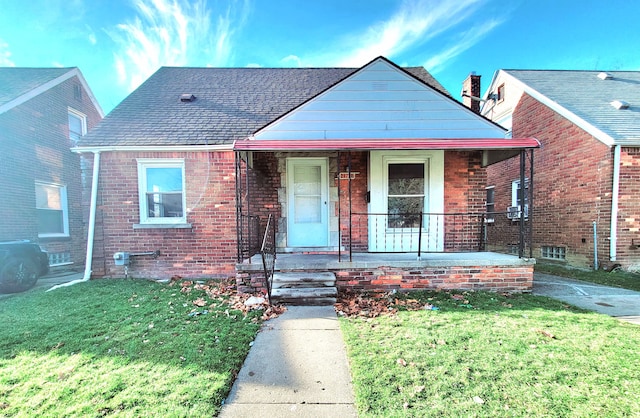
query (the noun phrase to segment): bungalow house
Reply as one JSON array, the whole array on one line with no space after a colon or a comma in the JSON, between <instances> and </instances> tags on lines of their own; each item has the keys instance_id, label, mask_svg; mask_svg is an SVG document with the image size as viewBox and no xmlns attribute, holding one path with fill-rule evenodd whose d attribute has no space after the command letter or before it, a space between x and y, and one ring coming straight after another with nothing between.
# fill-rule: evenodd
<instances>
[{"instance_id":1,"label":"bungalow house","mask_svg":"<svg viewBox=\"0 0 640 418\"><path fill-rule=\"evenodd\" d=\"M86 238L82 203L83 181L80 156L71 152L70 148L77 145L78 140L102 119L103 112L78 68L28 68L6 67L0 69L0 193L4 197L0 201L0 241L30 240L38 243L48 251L50 266L64 268L82 266L85 261Z\"/></svg>"},{"instance_id":2,"label":"bungalow house","mask_svg":"<svg viewBox=\"0 0 640 418\"><path fill-rule=\"evenodd\" d=\"M533 260L483 252L486 165L539 146L533 138L506 138L504 129L455 101L423 67L400 68L382 56L359 68L161 68L108 115L75 149L95 168L91 210L96 237L93 255L93 275L112 277L127 275L160 279L235 276L240 291L264 290L271 275L268 264L278 272L320 272L339 288L375 289L435 287L527 290L531 287Z\"/></svg>"},{"instance_id":3,"label":"bungalow house","mask_svg":"<svg viewBox=\"0 0 640 418\"><path fill-rule=\"evenodd\" d=\"M535 174L535 188L527 188L523 201L516 192L519 184L518 161L512 160L504 161L488 168L488 194L496 211L503 211L488 228L489 236L505 229L518 227L520 218L506 213L517 213L524 206L527 217L524 222L533 224L532 255L538 259L580 267L609 268L619 265L629 270L639 270L640 263L640 71L578 71L500 70L495 73L485 95L481 113L510 130L513 137L533 136L541 141L541 149L536 151ZM495 248L507 248L510 243L494 239ZM535 211L527 205L535 201Z\"/></svg>"}]
</instances>

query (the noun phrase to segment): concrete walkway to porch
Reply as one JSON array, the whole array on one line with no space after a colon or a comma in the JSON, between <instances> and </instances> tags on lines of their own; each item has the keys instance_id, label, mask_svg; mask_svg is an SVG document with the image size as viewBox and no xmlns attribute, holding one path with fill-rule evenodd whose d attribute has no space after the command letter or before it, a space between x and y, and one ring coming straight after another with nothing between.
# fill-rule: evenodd
<instances>
[{"instance_id":1,"label":"concrete walkway to porch","mask_svg":"<svg viewBox=\"0 0 640 418\"><path fill-rule=\"evenodd\" d=\"M289 306L286 312L279 317L264 323L243 365L221 412L220 417L357 417L350 372L344 341L333 306Z\"/></svg>"}]
</instances>

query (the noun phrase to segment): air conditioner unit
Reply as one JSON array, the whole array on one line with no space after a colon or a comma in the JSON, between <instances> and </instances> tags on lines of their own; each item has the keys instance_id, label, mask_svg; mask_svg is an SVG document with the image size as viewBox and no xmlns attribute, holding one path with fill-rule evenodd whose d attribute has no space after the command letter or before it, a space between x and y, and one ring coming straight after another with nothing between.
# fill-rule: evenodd
<instances>
[{"instance_id":1,"label":"air conditioner unit","mask_svg":"<svg viewBox=\"0 0 640 418\"><path fill-rule=\"evenodd\" d=\"M519 205L515 206L507 207L507 218L516 221L520 219L521 217L521 206ZM524 215L525 219L527 219L529 215L529 207L527 203L524 207Z\"/></svg>"}]
</instances>

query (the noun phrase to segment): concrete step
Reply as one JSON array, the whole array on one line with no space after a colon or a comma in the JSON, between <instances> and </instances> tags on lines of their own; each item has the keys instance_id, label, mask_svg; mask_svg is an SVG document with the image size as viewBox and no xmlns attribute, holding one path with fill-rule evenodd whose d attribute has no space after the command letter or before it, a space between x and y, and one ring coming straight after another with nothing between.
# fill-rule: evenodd
<instances>
[{"instance_id":1,"label":"concrete step","mask_svg":"<svg viewBox=\"0 0 640 418\"><path fill-rule=\"evenodd\" d=\"M272 290L271 300L276 303L304 306L311 305L328 305L336 303L337 291L337 287L323 287L321 288L281 288Z\"/></svg>"},{"instance_id":2,"label":"concrete step","mask_svg":"<svg viewBox=\"0 0 640 418\"><path fill-rule=\"evenodd\" d=\"M287 288L309 288L330 287L334 287L336 279L334 273L326 272L280 272L274 273L272 289Z\"/></svg>"},{"instance_id":3,"label":"concrete step","mask_svg":"<svg viewBox=\"0 0 640 418\"><path fill-rule=\"evenodd\" d=\"M337 293L335 274L328 272L280 272L274 274L272 286L271 300L276 303L295 305L327 305L336 303Z\"/></svg>"}]
</instances>

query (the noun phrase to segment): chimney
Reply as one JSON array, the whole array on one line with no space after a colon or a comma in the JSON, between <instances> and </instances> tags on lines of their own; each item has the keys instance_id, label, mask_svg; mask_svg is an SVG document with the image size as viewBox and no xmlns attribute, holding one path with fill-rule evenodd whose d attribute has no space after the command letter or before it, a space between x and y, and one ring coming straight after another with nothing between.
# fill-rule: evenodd
<instances>
[{"instance_id":1,"label":"chimney","mask_svg":"<svg viewBox=\"0 0 640 418\"><path fill-rule=\"evenodd\" d=\"M471 72L468 76L463 83L462 92L463 104L468 107L474 112L480 114L480 97L481 89L480 80L481 76L474 73L476 72Z\"/></svg>"}]
</instances>

